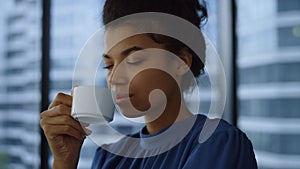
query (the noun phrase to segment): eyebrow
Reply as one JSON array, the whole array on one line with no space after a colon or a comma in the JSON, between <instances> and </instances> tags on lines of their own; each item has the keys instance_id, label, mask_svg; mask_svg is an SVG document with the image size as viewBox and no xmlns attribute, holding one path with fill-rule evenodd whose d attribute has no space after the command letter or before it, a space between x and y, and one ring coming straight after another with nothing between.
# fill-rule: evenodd
<instances>
[{"instance_id":1,"label":"eyebrow","mask_svg":"<svg viewBox=\"0 0 300 169\"><path fill-rule=\"evenodd\" d=\"M143 48L136 46L134 46L125 50L121 53L123 56L126 56L132 52L135 51L143 50Z\"/></svg>"},{"instance_id":2,"label":"eyebrow","mask_svg":"<svg viewBox=\"0 0 300 169\"><path fill-rule=\"evenodd\" d=\"M136 46L134 46L132 47L127 49L121 52L121 53L122 56L126 56L132 52L135 51L143 50L144 48ZM109 55L104 53L102 56L105 58L110 59L111 59L111 55L110 57Z\"/></svg>"}]
</instances>

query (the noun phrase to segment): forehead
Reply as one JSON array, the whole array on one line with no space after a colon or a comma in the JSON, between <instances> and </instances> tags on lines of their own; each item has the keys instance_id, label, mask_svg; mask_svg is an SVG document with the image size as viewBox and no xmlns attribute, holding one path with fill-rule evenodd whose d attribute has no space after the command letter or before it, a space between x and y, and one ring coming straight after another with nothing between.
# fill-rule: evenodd
<instances>
[{"instance_id":1,"label":"forehead","mask_svg":"<svg viewBox=\"0 0 300 169\"><path fill-rule=\"evenodd\" d=\"M136 29L133 27L127 24L121 24L123 25L118 25L107 27L105 30L104 38L104 42L105 48L104 48L106 52L108 51L116 45L125 39L129 38L127 37L133 37L131 36L136 34L135 33Z\"/></svg>"},{"instance_id":2,"label":"forehead","mask_svg":"<svg viewBox=\"0 0 300 169\"><path fill-rule=\"evenodd\" d=\"M128 25L123 25L123 26L111 28L108 28L105 33L105 53L109 55L118 55L123 51L129 48L131 48L135 46L138 47L145 49L150 48L159 48L164 49L164 45L156 42L147 34L142 34L134 35L134 34L136 29ZM133 36L128 37L129 35L133 35Z\"/></svg>"}]
</instances>

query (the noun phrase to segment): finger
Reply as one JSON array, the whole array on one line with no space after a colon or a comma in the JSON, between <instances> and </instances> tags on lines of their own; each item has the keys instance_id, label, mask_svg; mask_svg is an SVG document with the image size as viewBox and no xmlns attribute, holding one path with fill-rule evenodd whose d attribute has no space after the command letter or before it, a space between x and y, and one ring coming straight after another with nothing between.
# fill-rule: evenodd
<instances>
[{"instance_id":1,"label":"finger","mask_svg":"<svg viewBox=\"0 0 300 169\"><path fill-rule=\"evenodd\" d=\"M74 91L75 87L72 87L71 92L71 96L73 96Z\"/></svg>"},{"instance_id":2,"label":"finger","mask_svg":"<svg viewBox=\"0 0 300 169\"><path fill-rule=\"evenodd\" d=\"M88 123L80 122L81 126L83 127L87 127L91 124Z\"/></svg>"},{"instance_id":3,"label":"finger","mask_svg":"<svg viewBox=\"0 0 300 169\"><path fill-rule=\"evenodd\" d=\"M91 135L92 133L93 132L89 129L84 127L85 128L83 128L87 136Z\"/></svg>"},{"instance_id":4,"label":"finger","mask_svg":"<svg viewBox=\"0 0 300 169\"><path fill-rule=\"evenodd\" d=\"M48 139L52 140L56 137L60 135L67 135L73 137L78 140L83 140L86 136L87 135L83 134L77 130L70 126L66 125L46 125L42 127L45 134Z\"/></svg>"},{"instance_id":5,"label":"finger","mask_svg":"<svg viewBox=\"0 0 300 169\"><path fill-rule=\"evenodd\" d=\"M59 105L55 107L42 113L41 115L40 126L42 127L46 125L61 125L65 124L69 125L86 135L90 135L92 132L92 131L84 127L88 127L90 125L87 123L79 122L69 115L69 113L64 113L66 112L70 112L71 110L71 108L64 105Z\"/></svg>"},{"instance_id":6,"label":"finger","mask_svg":"<svg viewBox=\"0 0 300 169\"><path fill-rule=\"evenodd\" d=\"M62 104L66 105L70 107L72 107L72 96L62 93L58 93L53 101L49 106L48 109L50 109L58 105Z\"/></svg>"},{"instance_id":7,"label":"finger","mask_svg":"<svg viewBox=\"0 0 300 169\"><path fill-rule=\"evenodd\" d=\"M74 119L71 116L65 115L61 116L58 116L52 117L41 119L41 124L44 125L67 125L72 127L83 134L87 135L86 131L84 129L80 124L79 122Z\"/></svg>"},{"instance_id":8,"label":"finger","mask_svg":"<svg viewBox=\"0 0 300 169\"><path fill-rule=\"evenodd\" d=\"M61 116L66 115L70 115L71 113L71 107L69 107L63 104L59 104L61 105L58 105L54 107L52 107L52 108L41 113L40 118L41 116L41 119L49 117Z\"/></svg>"},{"instance_id":9,"label":"finger","mask_svg":"<svg viewBox=\"0 0 300 169\"><path fill-rule=\"evenodd\" d=\"M93 132L89 129L85 127L89 127L91 125L88 123L80 122L81 125L83 129L87 135L89 135Z\"/></svg>"}]
</instances>

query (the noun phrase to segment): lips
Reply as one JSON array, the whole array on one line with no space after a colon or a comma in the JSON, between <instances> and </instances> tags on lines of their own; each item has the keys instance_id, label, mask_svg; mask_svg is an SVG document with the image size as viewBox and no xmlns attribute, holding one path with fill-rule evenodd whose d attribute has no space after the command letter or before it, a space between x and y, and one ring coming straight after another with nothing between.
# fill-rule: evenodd
<instances>
[{"instance_id":1,"label":"lips","mask_svg":"<svg viewBox=\"0 0 300 169\"><path fill-rule=\"evenodd\" d=\"M134 95L130 94L116 94L115 101L118 105L119 104L130 101L130 98Z\"/></svg>"}]
</instances>

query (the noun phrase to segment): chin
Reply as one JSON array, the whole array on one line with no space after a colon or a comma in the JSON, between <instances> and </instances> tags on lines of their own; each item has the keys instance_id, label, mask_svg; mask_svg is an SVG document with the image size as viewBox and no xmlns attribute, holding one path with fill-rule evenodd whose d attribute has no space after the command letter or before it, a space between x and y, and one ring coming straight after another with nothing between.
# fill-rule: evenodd
<instances>
[{"instance_id":1,"label":"chin","mask_svg":"<svg viewBox=\"0 0 300 169\"><path fill-rule=\"evenodd\" d=\"M147 114L147 111L145 112L134 110L127 108L121 107L123 108L119 107L118 108L121 114L125 116L127 118L136 118L141 117Z\"/></svg>"}]
</instances>

